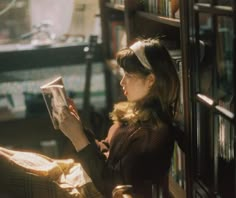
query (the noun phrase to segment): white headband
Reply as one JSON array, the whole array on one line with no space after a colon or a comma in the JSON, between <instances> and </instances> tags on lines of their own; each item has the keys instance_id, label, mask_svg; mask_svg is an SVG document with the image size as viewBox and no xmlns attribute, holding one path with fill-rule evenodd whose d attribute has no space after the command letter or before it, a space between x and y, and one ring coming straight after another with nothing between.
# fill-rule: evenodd
<instances>
[{"instance_id":1,"label":"white headband","mask_svg":"<svg viewBox=\"0 0 236 198\"><path fill-rule=\"evenodd\" d=\"M145 45L140 41L138 41L129 47L131 48L129 49L133 50L133 51L137 57L138 59L144 67L150 70L152 70L152 68L146 57L144 49L145 49Z\"/></svg>"}]
</instances>

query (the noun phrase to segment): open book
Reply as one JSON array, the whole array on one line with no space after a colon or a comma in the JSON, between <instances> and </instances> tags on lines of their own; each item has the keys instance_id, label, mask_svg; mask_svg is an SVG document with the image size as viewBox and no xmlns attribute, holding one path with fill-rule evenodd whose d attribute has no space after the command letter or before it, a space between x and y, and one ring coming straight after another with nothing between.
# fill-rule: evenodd
<instances>
[{"instance_id":1,"label":"open book","mask_svg":"<svg viewBox=\"0 0 236 198\"><path fill-rule=\"evenodd\" d=\"M56 78L48 83L41 86L40 88L44 99L52 122L55 129L59 129L58 123L59 121L53 116L53 112L59 112L64 106L68 106L66 94L62 77L60 76Z\"/></svg>"}]
</instances>

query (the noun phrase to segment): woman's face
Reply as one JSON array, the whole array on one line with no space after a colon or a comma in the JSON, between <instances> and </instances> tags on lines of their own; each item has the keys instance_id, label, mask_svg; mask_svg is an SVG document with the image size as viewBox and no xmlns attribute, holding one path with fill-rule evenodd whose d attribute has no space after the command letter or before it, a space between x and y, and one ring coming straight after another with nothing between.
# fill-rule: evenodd
<instances>
[{"instance_id":1,"label":"woman's face","mask_svg":"<svg viewBox=\"0 0 236 198\"><path fill-rule=\"evenodd\" d=\"M153 74L149 74L147 77L143 77L140 75L132 73L128 73L124 71L123 74L123 76L120 82L120 84L123 90L124 95L126 96L128 101L133 102L137 101L144 98L148 93L151 87L154 82L155 78Z\"/></svg>"}]
</instances>

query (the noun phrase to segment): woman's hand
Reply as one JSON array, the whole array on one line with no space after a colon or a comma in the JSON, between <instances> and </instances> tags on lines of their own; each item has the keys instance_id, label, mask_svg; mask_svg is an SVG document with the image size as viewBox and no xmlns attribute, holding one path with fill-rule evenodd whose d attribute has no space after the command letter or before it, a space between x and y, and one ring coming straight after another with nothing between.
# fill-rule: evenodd
<instances>
[{"instance_id":1,"label":"woman's hand","mask_svg":"<svg viewBox=\"0 0 236 198\"><path fill-rule=\"evenodd\" d=\"M60 130L64 133L64 135L68 137L69 138L76 149L78 151L80 150L89 144L89 142L85 134L84 133L82 124L80 118L78 114L75 106L72 100L68 100L69 107L60 107L56 113L54 110L53 115L57 120L58 121Z\"/></svg>"},{"instance_id":2,"label":"woman's hand","mask_svg":"<svg viewBox=\"0 0 236 198\"><path fill-rule=\"evenodd\" d=\"M77 108L73 100L69 98L67 98L67 101L70 111L72 111L76 114L78 115L77 110Z\"/></svg>"}]
</instances>

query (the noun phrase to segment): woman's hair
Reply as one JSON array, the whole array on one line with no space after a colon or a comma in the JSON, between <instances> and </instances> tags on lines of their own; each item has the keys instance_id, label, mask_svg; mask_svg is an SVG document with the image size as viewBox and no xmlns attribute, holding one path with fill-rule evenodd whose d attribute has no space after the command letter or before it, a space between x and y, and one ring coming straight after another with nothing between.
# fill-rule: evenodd
<instances>
[{"instance_id":1,"label":"woman's hair","mask_svg":"<svg viewBox=\"0 0 236 198\"><path fill-rule=\"evenodd\" d=\"M126 71L126 72L131 73L139 74L140 76L145 78L147 76L151 73L155 75L155 81L148 94L146 97L132 105L122 103L115 105L114 111L111 115L112 119L115 120L122 121L123 118L129 117L134 120L142 120L149 119L148 113L145 112L145 109L152 108L152 113L149 115L153 114L153 108L157 117L164 122L172 122L176 112L179 99L180 84L177 72L173 61L168 51L159 39L138 39L144 49L144 55L152 69L144 67L137 56L132 47L125 48L119 51L116 56L118 65ZM126 114L131 111L129 108L133 109L133 117L139 117L135 119L131 117Z\"/></svg>"}]
</instances>

